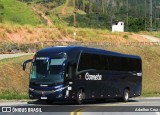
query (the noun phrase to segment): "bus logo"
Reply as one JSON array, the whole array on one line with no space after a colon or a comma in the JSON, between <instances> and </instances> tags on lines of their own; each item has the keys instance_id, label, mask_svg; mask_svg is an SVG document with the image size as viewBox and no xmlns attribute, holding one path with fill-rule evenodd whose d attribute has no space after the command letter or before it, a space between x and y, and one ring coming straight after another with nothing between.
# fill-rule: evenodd
<instances>
[{"instance_id":1,"label":"bus logo","mask_svg":"<svg viewBox=\"0 0 160 115\"><path fill-rule=\"evenodd\" d=\"M91 75L87 72L85 75L85 79L88 80L102 80L102 75L96 74L98 75Z\"/></svg>"}]
</instances>

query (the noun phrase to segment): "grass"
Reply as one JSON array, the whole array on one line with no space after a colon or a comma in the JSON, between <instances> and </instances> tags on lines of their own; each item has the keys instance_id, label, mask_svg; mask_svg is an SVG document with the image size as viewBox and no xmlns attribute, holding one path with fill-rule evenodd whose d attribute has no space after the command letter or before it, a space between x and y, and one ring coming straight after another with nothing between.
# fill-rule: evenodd
<instances>
[{"instance_id":1,"label":"grass","mask_svg":"<svg viewBox=\"0 0 160 115\"><path fill-rule=\"evenodd\" d=\"M142 97L160 97L160 92L142 92Z\"/></svg>"},{"instance_id":2,"label":"grass","mask_svg":"<svg viewBox=\"0 0 160 115\"><path fill-rule=\"evenodd\" d=\"M2 17L2 22L5 23L17 24L26 25L24 24L35 25L40 24L41 22L40 18L36 15L35 14L33 10L28 6L26 6L28 5L17 0L0 0L0 5L1 3L4 7L4 9L3 13L4 13Z\"/></svg>"},{"instance_id":3,"label":"grass","mask_svg":"<svg viewBox=\"0 0 160 115\"><path fill-rule=\"evenodd\" d=\"M27 93L24 94L15 92L7 91L3 91L5 92L1 92L0 95L0 99L4 99L8 100L15 99L28 99L28 97L29 97Z\"/></svg>"},{"instance_id":4,"label":"grass","mask_svg":"<svg viewBox=\"0 0 160 115\"><path fill-rule=\"evenodd\" d=\"M64 7L64 5L60 5L62 6L59 6L50 11L51 14L60 14L60 16L65 17L72 16L74 11L74 8L70 6L67 6L65 10L66 12L65 11L66 15L62 15L61 12L62 14L62 10ZM82 15L86 15L86 13L85 12L81 10L77 10L77 13Z\"/></svg>"},{"instance_id":5,"label":"grass","mask_svg":"<svg viewBox=\"0 0 160 115\"><path fill-rule=\"evenodd\" d=\"M24 26L17 24L11 25L13 24L0 24L1 31L0 34L0 42L6 42L4 41L18 43L30 43L42 41L49 41L54 40L58 38L62 35L63 36L65 36L65 34L61 33L57 28L53 26L49 27L43 25L39 25L35 27L30 25L24 25Z\"/></svg>"},{"instance_id":6,"label":"grass","mask_svg":"<svg viewBox=\"0 0 160 115\"><path fill-rule=\"evenodd\" d=\"M22 57L6 59L0 60L0 76L1 74L0 81L0 99L27 99L28 97L28 86L29 70L29 64L27 67L27 71L24 72L22 69L22 66L21 66L24 61L33 57L32 55L30 56L22 56Z\"/></svg>"},{"instance_id":7,"label":"grass","mask_svg":"<svg viewBox=\"0 0 160 115\"><path fill-rule=\"evenodd\" d=\"M155 32L149 33L152 35L156 37L160 38L160 31Z\"/></svg>"}]
</instances>

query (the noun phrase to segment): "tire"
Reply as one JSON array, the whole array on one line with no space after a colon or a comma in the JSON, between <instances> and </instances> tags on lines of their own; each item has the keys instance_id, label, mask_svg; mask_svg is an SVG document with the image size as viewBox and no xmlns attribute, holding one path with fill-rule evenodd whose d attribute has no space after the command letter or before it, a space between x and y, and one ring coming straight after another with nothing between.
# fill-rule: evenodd
<instances>
[{"instance_id":1,"label":"tire","mask_svg":"<svg viewBox=\"0 0 160 115\"><path fill-rule=\"evenodd\" d=\"M82 104L84 97L84 92L81 91L83 90L79 90L77 94L76 102L78 105Z\"/></svg>"},{"instance_id":2,"label":"tire","mask_svg":"<svg viewBox=\"0 0 160 115\"><path fill-rule=\"evenodd\" d=\"M122 101L124 102L128 102L129 98L129 90L127 89L125 89L123 93Z\"/></svg>"}]
</instances>

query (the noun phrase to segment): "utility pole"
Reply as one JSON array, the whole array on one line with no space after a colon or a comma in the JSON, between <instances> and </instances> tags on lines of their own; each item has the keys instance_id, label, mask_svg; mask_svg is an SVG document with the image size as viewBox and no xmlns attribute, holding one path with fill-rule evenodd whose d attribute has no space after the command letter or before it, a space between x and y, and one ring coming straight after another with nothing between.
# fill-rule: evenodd
<instances>
[{"instance_id":1,"label":"utility pole","mask_svg":"<svg viewBox=\"0 0 160 115\"><path fill-rule=\"evenodd\" d=\"M98 28L99 19L98 18L98 0L96 0L96 28Z\"/></svg>"},{"instance_id":2,"label":"utility pole","mask_svg":"<svg viewBox=\"0 0 160 115\"><path fill-rule=\"evenodd\" d=\"M158 13L157 11L158 16L156 17L158 17L158 21L157 28L159 29L160 17L160 2L159 1L157 6L156 6Z\"/></svg>"},{"instance_id":3,"label":"utility pole","mask_svg":"<svg viewBox=\"0 0 160 115\"><path fill-rule=\"evenodd\" d=\"M157 3L156 0L155 0L154 5L154 14L155 12L154 17L154 26L156 31L156 22L157 24L156 19L157 15L155 14L157 13L156 4Z\"/></svg>"},{"instance_id":4,"label":"utility pole","mask_svg":"<svg viewBox=\"0 0 160 115\"><path fill-rule=\"evenodd\" d=\"M73 0L74 10L74 27L76 27L76 0Z\"/></svg>"},{"instance_id":5,"label":"utility pole","mask_svg":"<svg viewBox=\"0 0 160 115\"><path fill-rule=\"evenodd\" d=\"M110 28L112 28L112 0L110 0Z\"/></svg>"},{"instance_id":6,"label":"utility pole","mask_svg":"<svg viewBox=\"0 0 160 115\"><path fill-rule=\"evenodd\" d=\"M74 19L74 30L75 28L74 33L74 40L76 40L76 0L73 0L74 12L74 17L73 15Z\"/></svg>"},{"instance_id":7,"label":"utility pole","mask_svg":"<svg viewBox=\"0 0 160 115\"><path fill-rule=\"evenodd\" d=\"M126 23L127 26L127 30L126 28L127 32L129 28L128 25L129 25L128 22L128 16L129 12L128 5L128 0L127 1L127 5L126 3L127 7L126 6L127 10L127 20L126 18L127 25Z\"/></svg>"},{"instance_id":8,"label":"utility pole","mask_svg":"<svg viewBox=\"0 0 160 115\"><path fill-rule=\"evenodd\" d=\"M152 8L153 4L152 6L152 0L150 0L150 30L152 33L152 15L153 17L152 12Z\"/></svg>"},{"instance_id":9,"label":"utility pole","mask_svg":"<svg viewBox=\"0 0 160 115\"><path fill-rule=\"evenodd\" d=\"M146 19L147 21L147 16L146 12L147 6L146 0L145 1L145 32L146 30L146 25L147 27L146 23L147 25Z\"/></svg>"}]
</instances>

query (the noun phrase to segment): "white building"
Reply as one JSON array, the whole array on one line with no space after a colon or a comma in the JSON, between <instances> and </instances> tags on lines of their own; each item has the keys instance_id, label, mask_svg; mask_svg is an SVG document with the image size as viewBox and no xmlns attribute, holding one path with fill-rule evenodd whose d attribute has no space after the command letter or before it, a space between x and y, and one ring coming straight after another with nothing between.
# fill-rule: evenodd
<instances>
[{"instance_id":1,"label":"white building","mask_svg":"<svg viewBox=\"0 0 160 115\"><path fill-rule=\"evenodd\" d=\"M112 25L112 32L124 32L124 22L120 21L115 21L117 22L113 22Z\"/></svg>"}]
</instances>

